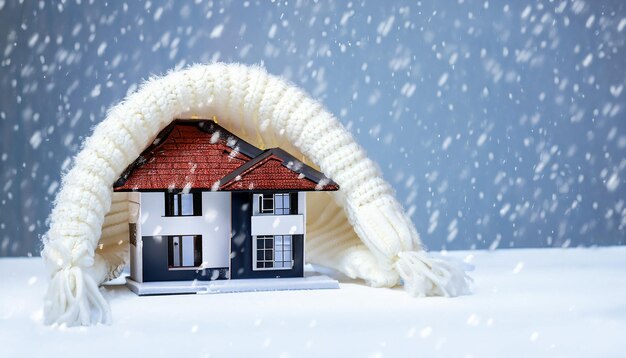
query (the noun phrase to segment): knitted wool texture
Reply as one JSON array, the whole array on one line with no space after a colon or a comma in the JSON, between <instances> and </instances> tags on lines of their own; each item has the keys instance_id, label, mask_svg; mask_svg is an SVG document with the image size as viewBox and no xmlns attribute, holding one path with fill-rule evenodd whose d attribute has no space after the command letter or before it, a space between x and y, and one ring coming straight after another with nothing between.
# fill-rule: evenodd
<instances>
[{"instance_id":1,"label":"knitted wool texture","mask_svg":"<svg viewBox=\"0 0 626 358\"><path fill-rule=\"evenodd\" d=\"M123 102L111 109L106 117L94 130L75 159L73 167L64 177L50 217L50 228L45 237L42 255L51 274L51 280L44 302L45 322L49 324L86 325L111 322L110 309L98 285L118 276L128 260L128 216L127 193L113 193L112 184L169 123L176 118L217 118L221 126L260 148L279 147L317 167L340 186L340 192L307 195L307 261L337 269L352 278L362 278L375 287L391 287L402 283L409 293L420 296L440 295L453 296L468 292L469 278L461 268L444 260L431 258L423 250L418 234L377 167L336 118L300 89L258 67L216 63L208 65L197 65L150 80Z\"/></svg>"}]
</instances>

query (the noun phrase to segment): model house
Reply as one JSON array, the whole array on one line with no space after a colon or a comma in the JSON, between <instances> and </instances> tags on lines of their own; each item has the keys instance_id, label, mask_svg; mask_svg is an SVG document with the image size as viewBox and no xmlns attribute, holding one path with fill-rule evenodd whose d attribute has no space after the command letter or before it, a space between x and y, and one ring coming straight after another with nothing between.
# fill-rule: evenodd
<instances>
[{"instance_id":1,"label":"model house","mask_svg":"<svg viewBox=\"0 0 626 358\"><path fill-rule=\"evenodd\" d=\"M116 192L130 192L130 237L131 273L126 283L137 294L152 294L245 291L249 290L331 288L337 287L337 282L321 275L306 275L304 271L306 230L306 192L338 190L338 185L280 148L262 150L242 140L210 120L176 120L163 130L152 144L125 171L113 187Z\"/></svg>"}]
</instances>

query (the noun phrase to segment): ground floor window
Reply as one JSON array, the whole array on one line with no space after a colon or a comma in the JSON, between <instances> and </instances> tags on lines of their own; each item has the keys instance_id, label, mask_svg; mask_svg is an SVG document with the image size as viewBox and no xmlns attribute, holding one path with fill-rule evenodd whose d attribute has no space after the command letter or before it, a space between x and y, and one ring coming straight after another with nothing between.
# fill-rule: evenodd
<instances>
[{"instance_id":1,"label":"ground floor window","mask_svg":"<svg viewBox=\"0 0 626 358\"><path fill-rule=\"evenodd\" d=\"M199 267L202 262L202 239L201 235L180 235L176 236L167 236L168 244L168 264L169 268L178 268Z\"/></svg>"},{"instance_id":2,"label":"ground floor window","mask_svg":"<svg viewBox=\"0 0 626 358\"><path fill-rule=\"evenodd\" d=\"M253 270L275 270L292 269L293 267L292 248L293 235L275 235L273 236L265 235L263 236L255 236L253 242Z\"/></svg>"}]
</instances>

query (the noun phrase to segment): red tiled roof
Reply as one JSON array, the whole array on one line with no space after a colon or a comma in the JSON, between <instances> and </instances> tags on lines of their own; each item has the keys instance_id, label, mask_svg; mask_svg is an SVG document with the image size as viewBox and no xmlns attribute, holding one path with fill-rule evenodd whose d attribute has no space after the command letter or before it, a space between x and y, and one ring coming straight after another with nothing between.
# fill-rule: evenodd
<instances>
[{"instance_id":1,"label":"red tiled roof","mask_svg":"<svg viewBox=\"0 0 626 358\"><path fill-rule=\"evenodd\" d=\"M262 152L244 154L233 149L241 142L247 144L216 125L199 126L198 123L178 121L161 132L157 138L158 143L149 147L125 172L115 186L115 191L182 189L188 184L195 189L210 189L221 178L251 159L252 154L256 154Z\"/></svg>"},{"instance_id":2,"label":"red tiled roof","mask_svg":"<svg viewBox=\"0 0 626 358\"><path fill-rule=\"evenodd\" d=\"M219 190L237 191L238 190L298 190L302 191L325 190L338 190L338 186L333 182L322 177L312 178L310 171L312 168L305 166L286 152L275 149L270 149L242 166L222 179Z\"/></svg>"},{"instance_id":3,"label":"red tiled roof","mask_svg":"<svg viewBox=\"0 0 626 358\"><path fill-rule=\"evenodd\" d=\"M322 173L299 162L296 158L277 148L263 151L238 138L211 120L176 120L159 134L155 143L147 148L134 163L129 166L114 185L114 191L182 190L186 188L204 190L338 190L338 186L333 182L325 178ZM297 162L297 167L289 167Z\"/></svg>"}]
</instances>

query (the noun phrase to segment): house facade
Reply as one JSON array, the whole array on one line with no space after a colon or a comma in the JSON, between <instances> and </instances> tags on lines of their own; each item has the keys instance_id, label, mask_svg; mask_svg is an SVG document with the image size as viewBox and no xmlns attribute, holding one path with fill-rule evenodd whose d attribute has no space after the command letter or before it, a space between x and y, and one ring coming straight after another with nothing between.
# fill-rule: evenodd
<instances>
[{"instance_id":1,"label":"house facade","mask_svg":"<svg viewBox=\"0 0 626 358\"><path fill-rule=\"evenodd\" d=\"M242 140L210 120L176 120L163 130L151 145L125 171L114 185L114 191L129 191L131 275L127 280L129 288L139 294L156 294L296 288L330 288L329 283L321 284L319 278L307 279L304 271L306 230L306 192L338 190L338 186L319 172L279 148L261 150ZM255 279L275 279L261 281Z\"/></svg>"}]
</instances>

